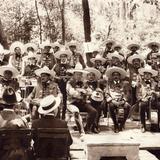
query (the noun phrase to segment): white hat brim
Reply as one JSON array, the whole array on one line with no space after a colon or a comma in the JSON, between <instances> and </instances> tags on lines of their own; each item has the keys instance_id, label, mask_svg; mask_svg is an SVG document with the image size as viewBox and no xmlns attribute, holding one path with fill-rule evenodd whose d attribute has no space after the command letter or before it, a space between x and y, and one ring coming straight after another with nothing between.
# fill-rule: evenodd
<instances>
[{"instance_id":1,"label":"white hat brim","mask_svg":"<svg viewBox=\"0 0 160 160\"><path fill-rule=\"evenodd\" d=\"M141 55L136 54L136 55L129 56L127 60L128 62L128 63L132 64L134 59L139 59L142 63L144 59Z\"/></svg>"},{"instance_id":2,"label":"white hat brim","mask_svg":"<svg viewBox=\"0 0 160 160\"><path fill-rule=\"evenodd\" d=\"M152 45L156 45L156 46L160 47L160 43L156 42L151 42L147 44L148 48L151 48Z\"/></svg>"},{"instance_id":3,"label":"white hat brim","mask_svg":"<svg viewBox=\"0 0 160 160\"><path fill-rule=\"evenodd\" d=\"M24 45L25 50L27 53L27 48L31 47L35 50L33 51L37 51L38 47L36 44L32 43L28 43Z\"/></svg>"},{"instance_id":4,"label":"white hat brim","mask_svg":"<svg viewBox=\"0 0 160 160\"><path fill-rule=\"evenodd\" d=\"M48 110L44 110L42 106L41 105L38 109L38 111L40 114L44 114L45 115L50 113L59 107L59 106L61 102L61 101L60 97L56 96L58 97L55 97L55 101L56 101L55 105L50 109Z\"/></svg>"},{"instance_id":5,"label":"white hat brim","mask_svg":"<svg viewBox=\"0 0 160 160\"><path fill-rule=\"evenodd\" d=\"M121 74L121 77L122 79L126 77L127 76L127 72L123 69L119 67L111 67L107 69L105 74L106 74L107 77L111 77L112 73L117 72Z\"/></svg>"},{"instance_id":6,"label":"white hat brim","mask_svg":"<svg viewBox=\"0 0 160 160\"><path fill-rule=\"evenodd\" d=\"M101 72L98 70L94 68L89 67L84 69L86 70L84 71L88 71L90 73L94 73L97 79L100 79L101 77Z\"/></svg>"},{"instance_id":7,"label":"white hat brim","mask_svg":"<svg viewBox=\"0 0 160 160\"><path fill-rule=\"evenodd\" d=\"M67 72L72 74L76 72L79 72L84 74L88 74L90 72L80 69L68 69Z\"/></svg>"},{"instance_id":8,"label":"white hat brim","mask_svg":"<svg viewBox=\"0 0 160 160\"><path fill-rule=\"evenodd\" d=\"M128 51L129 50L133 47L137 47L139 51L140 47L140 45L136 44L131 44L127 46Z\"/></svg>"},{"instance_id":9,"label":"white hat brim","mask_svg":"<svg viewBox=\"0 0 160 160\"><path fill-rule=\"evenodd\" d=\"M49 70L47 69L41 68L36 70L35 69L35 74L40 77L42 73L45 73L51 75L53 77L55 77L55 75L54 71Z\"/></svg>"},{"instance_id":10,"label":"white hat brim","mask_svg":"<svg viewBox=\"0 0 160 160\"><path fill-rule=\"evenodd\" d=\"M158 73L159 72L153 69L140 68L139 70L138 68L138 72L142 75L144 75L145 72L150 73L151 73L153 77L157 76Z\"/></svg>"},{"instance_id":11,"label":"white hat brim","mask_svg":"<svg viewBox=\"0 0 160 160\"><path fill-rule=\"evenodd\" d=\"M4 76L4 72L7 70L11 71L13 74L13 76L11 77L16 78L19 74L19 73L17 69L13 67L9 66L1 66L0 69L0 75L3 76Z\"/></svg>"},{"instance_id":12,"label":"white hat brim","mask_svg":"<svg viewBox=\"0 0 160 160\"><path fill-rule=\"evenodd\" d=\"M105 43L105 45L109 43L112 43L114 45L116 42L113 40L109 40L105 41L104 45Z\"/></svg>"},{"instance_id":13,"label":"white hat brim","mask_svg":"<svg viewBox=\"0 0 160 160\"><path fill-rule=\"evenodd\" d=\"M66 56L71 57L72 56L72 52L70 51L56 51L58 52L54 53L54 56L58 59L60 59L60 56L63 55L68 55Z\"/></svg>"},{"instance_id":14,"label":"white hat brim","mask_svg":"<svg viewBox=\"0 0 160 160\"><path fill-rule=\"evenodd\" d=\"M117 57L121 62L124 60L124 57L119 54L110 53L106 56L111 60L113 57Z\"/></svg>"},{"instance_id":15,"label":"white hat brim","mask_svg":"<svg viewBox=\"0 0 160 160\"><path fill-rule=\"evenodd\" d=\"M101 61L103 65L106 61L106 59L102 57L103 58L98 58L94 57L96 58L91 58L90 61L95 64L95 61Z\"/></svg>"},{"instance_id":16,"label":"white hat brim","mask_svg":"<svg viewBox=\"0 0 160 160\"><path fill-rule=\"evenodd\" d=\"M25 53L24 52L24 44L22 42L16 41L12 43L10 47L10 52L13 53L15 52L15 48L18 47L21 49L21 54Z\"/></svg>"}]
</instances>

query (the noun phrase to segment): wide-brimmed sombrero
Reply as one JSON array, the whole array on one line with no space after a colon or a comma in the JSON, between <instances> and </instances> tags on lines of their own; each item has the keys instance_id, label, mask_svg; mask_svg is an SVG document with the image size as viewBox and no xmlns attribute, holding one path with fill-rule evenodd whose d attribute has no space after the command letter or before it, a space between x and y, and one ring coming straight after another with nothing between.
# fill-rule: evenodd
<instances>
[{"instance_id":1,"label":"wide-brimmed sombrero","mask_svg":"<svg viewBox=\"0 0 160 160\"><path fill-rule=\"evenodd\" d=\"M22 58L24 58L24 60L25 60L33 58L38 59L37 55L34 53L30 51L29 53L28 51L28 55Z\"/></svg>"},{"instance_id":2,"label":"wide-brimmed sombrero","mask_svg":"<svg viewBox=\"0 0 160 160\"><path fill-rule=\"evenodd\" d=\"M116 40L110 39L106 40L104 43L105 45L111 43L112 43L113 46L116 42L114 41Z\"/></svg>"},{"instance_id":3,"label":"wide-brimmed sombrero","mask_svg":"<svg viewBox=\"0 0 160 160\"><path fill-rule=\"evenodd\" d=\"M23 43L19 41L16 41L12 43L10 47L10 52L13 53L15 52L15 48L19 47L21 50L21 54L23 54L25 50L24 48L24 44Z\"/></svg>"},{"instance_id":4,"label":"wide-brimmed sombrero","mask_svg":"<svg viewBox=\"0 0 160 160\"><path fill-rule=\"evenodd\" d=\"M88 71L90 73L94 73L96 77L96 79L100 79L101 77L101 72L95 68L91 67L87 67L86 69L85 67L85 71Z\"/></svg>"},{"instance_id":5,"label":"wide-brimmed sombrero","mask_svg":"<svg viewBox=\"0 0 160 160\"><path fill-rule=\"evenodd\" d=\"M112 47L113 51L116 47L120 47L118 48L122 49L122 45L118 44L114 44Z\"/></svg>"},{"instance_id":6,"label":"wide-brimmed sombrero","mask_svg":"<svg viewBox=\"0 0 160 160\"><path fill-rule=\"evenodd\" d=\"M152 68L150 65L146 64L145 67L138 69L138 72L142 75L144 75L144 73L151 73L152 74L152 78L153 77L157 76L158 73L159 72L153 69Z\"/></svg>"},{"instance_id":7,"label":"wide-brimmed sombrero","mask_svg":"<svg viewBox=\"0 0 160 160\"><path fill-rule=\"evenodd\" d=\"M115 57L119 59L121 61L125 60L123 59L125 58L116 51L112 53L110 53L107 55L108 59L112 60L113 57Z\"/></svg>"},{"instance_id":8,"label":"wide-brimmed sombrero","mask_svg":"<svg viewBox=\"0 0 160 160\"><path fill-rule=\"evenodd\" d=\"M84 70L81 64L79 62L74 66L76 67L72 69L68 69L67 72L72 74L76 72L79 72L84 74L88 74L89 72Z\"/></svg>"},{"instance_id":9,"label":"wide-brimmed sombrero","mask_svg":"<svg viewBox=\"0 0 160 160\"><path fill-rule=\"evenodd\" d=\"M55 41L57 42L51 43L52 47L53 48L57 47L61 48L63 45L62 46L59 42Z\"/></svg>"},{"instance_id":10,"label":"wide-brimmed sombrero","mask_svg":"<svg viewBox=\"0 0 160 160\"><path fill-rule=\"evenodd\" d=\"M73 40L71 40L71 41L67 43L67 47L74 46L76 46L77 48L78 44L77 41Z\"/></svg>"},{"instance_id":11,"label":"wide-brimmed sombrero","mask_svg":"<svg viewBox=\"0 0 160 160\"><path fill-rule=\"evenodd\" d=\"M107 75L105 76L110 78L113 73L116 72L120 73L121 75L121 77L122 79L126 77L127 76L127 72L122 68L114 66L112 67L111 67L107 69L105 74Z\"/></svg>"},{"instance_id":12,"label":"wide-brimmed sombrero","mask_svg":"<svg viewBox=\"0 0 160 160\"><path fill-rule=\"evenodd\" d=\"M147 44L148 48L150 48L151 50L152 46L158 46L160 49L160 43L152 41L153 42L151 42Z\"/></svg>"},{"instance_id":13,"label":"wide-brimmed sombrero","mask_svg":"<svg viewBox=\"0 0 160 160\"><path fill-rule=\"evenodd\" d=\"M95 58L91 58L90 61L95 64L95 61L101 61L103 65L106 61L105 57L104 59L100 54L97 54Z\"/></svg>"},{"instance_id":14,"label":"wide-brimmed sombrero","mask_svg":"<svg viewBox=\"0 0 160 160\"><path fill-rule=\"evenodd\" d=\"M45 40L47 41L42 42L42 44L40 44L40 48L43 49L46 47L51 47L52 49L52 45L49 40Z\"/></svg>"},{"instance_id":15,"label":"wide-brimmed sombrero","mask_svg":"<svg viewBox=\"0 0 160 160\"><path fill-rule=\"evenodd\" d=\"M140 49L140 45L137 43L132 43L128 45L127 48L129 50L131 50L132 47L136 47L138 51Z\"/></svg>"},{"instance_id":16,"label":"wide-brimmed sombrero","mask_svg":"<svg viewBox=\"0 0 160 160\"><path fill-rule=\"evenodd\" d=\"M58 52L54 53L54 56L58 59L60 59L61 54L62 55L66 55L67 57L71 57L72 56L72 52L68 50L59 50L61 51L56 51Z\"/></svg>"},{"instance_id":17,"label":"wide-brimmed sombrero","mask_svg":"<svg viewBox=\"0 0 160 160\"><path fill-rule=\"evenodd\" d=\"M55 77L55 72L51 70L46 66L43 66L45 67L35 70L35 74L40 77L42 73L44 73L48 74L53 77Z\"/></svg>"},{"instance_id":18,"label":"wide-brimmed sombrero","mask_svg":"<svg viewBox=\"0 0 160 160\"><path fill-rule=\"evenodd\" d=\"M50 96L47 96L40 101L40 107L38 108L38 112L41 114L46 115L52 112L59 107L59 106L61 102L61 100L59 96L56 97L52 95L48 95Z\"/></svg>"},{"instance_id":19,"label":"wide-brimmed sombrero","mask_svg":"<svg viewBox=\"0 0 160 160\"><path fill-rule=\"evenodd\" d=\"M10 65L2 66L0 68L0 75L3 76L4 76L4 72L7 71L11 71L13 75L12 77L14 78L18 78L17 77L19 74L18 70L13 66L9 64Z\"/></svg>"},{"instance_id":20,"label":"wide-brimmed sombrero","mask_svg":"<svg viewBox=\"0 0 160 160\"><path fill-rule=\"evenodd\" d=\"M134 59L139 59L142 63L144 60L144 59L141 55L135 54L133 55L128 57L127 62L128 60L128 63L132 64Z\"/></svg>"},{"instance_id":21,"label":"wide-brimmed sombrero","mask_svg":"<svg viewBox=\"0 0 160 160\"><path fill-rule=\"evenodd\" d=\"M37 51L38 50L38 46L34 43L28 43L24 45L25 51L26 53L28 48L33 48L34 51Z\"/></svg>"}]
</instances>

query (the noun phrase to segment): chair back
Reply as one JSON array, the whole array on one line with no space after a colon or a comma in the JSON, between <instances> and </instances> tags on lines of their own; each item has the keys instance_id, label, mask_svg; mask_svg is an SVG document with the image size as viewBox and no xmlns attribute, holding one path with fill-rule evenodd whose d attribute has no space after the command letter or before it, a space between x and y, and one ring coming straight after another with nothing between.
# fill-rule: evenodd
<instances>
[{"instance_id":1,"label":"chair back","mask_svg":"<svg viewBox=\"0 0 160 160\"><path fill-rule=\"evenodd\" d=\"M64 160L68 159L69 155L68 137L69 130L65 128L40 128L35 131L35 132L37 139L37 144L35 144L35 148L36 156L38 159L45 159L60 160Z\"/></svg>"}]
</instances>

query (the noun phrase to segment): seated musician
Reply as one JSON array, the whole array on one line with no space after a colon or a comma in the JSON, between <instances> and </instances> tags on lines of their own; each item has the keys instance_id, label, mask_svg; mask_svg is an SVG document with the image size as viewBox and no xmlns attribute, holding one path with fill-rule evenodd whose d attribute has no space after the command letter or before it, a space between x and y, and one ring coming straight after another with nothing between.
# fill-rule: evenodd
<instances>
[{"instance_id":1,"label":"seated musician","mask_svg":"<svg viewBox=\"0 0 160 160\"><path fill-rule=\"evenodd\" d=\"M138 70L141 76L143 77L142 80L138 86L137 97L139 101L140 113L141 127L141 131L144 132L146 131L146 112L147 114L147 118L150 119L150 110L152 107L158 109L158 119L160 116L160 103L157 99L158 93L156 93L156 83L153 78L153 77L157 76L158 72L155 70L150 67L152 66L147 65L143 68L141 68ZM159 122L159 119L158 120Z\"/></svg>"},{"instance_id":2,"label":"seated musician","mask_svg":"<svg viewBox=\"0 0 160 160\"><path fill-rule=\"evenodd\" d=\"M15 111L17 103L17 98L15 93L13 89L9 87L7 87L4 91L2 96L2 100L0 102L3 107L3 109L0 113L0 128L7 129L13 129L28 128L27 120L19 115L17 115ZM33 158L29 157L29 155L30 141L29 139L24 139L24 136L23 139L17 138L14 137L14 142L12 138L11 139L9 138L6 140L4 140L0 139L0 154L1 160L6 160L10 159L15 160L30 160Z\"/></svg>"},{"instance_id":3,"label":"seated musician","mask_svg":"<svg viewBox=\"0 0 160 160\"><path fill-rule=\"evenodd\" d=\"M88 103L92 103L90 104L96 109L98 114L97 115L95 122L92 127L92 129L91 129L93 133L99 133L100 129L99 131L99 125L98 127L100 116L101 116L102 108L102 103L104 99L103 92L102 88L100 88L100 84L98 80L100 80L101 76L101 73L96 69L92 67L88 68L86 68L84 69L90 73L87 74L87 78L85 83L85 87L87 91L88 99Z\"/></svg>"},{"instance_id":4,"label":"seated musician","mask_svg":"<svg viewBox=\"0 0 160 160\"><path fill-rule=\"evenodd\" d=\"M54 71L51 71L48 67L44 66L43 68L35 70L35 73L38 77L39 78L37 86L35 87L34 88L30 95L29 95L27 99L32 105L31 112L32 110L32 118L35 119L33 118L38 118L38 114L37 110L39 106L39 103L40 99L41 99L46 96L51 94L57 97L57 96L61 96L61 94L57 83L54 82L53 79L55 76L55 75Z\"/></svg>"},{"instance_id":5,"label":"seated musician","mask_svg":"<svg viewBox=\"0 0 160 160\"><path fill-rule=\"evenodd\" d=\"M32 126L33 129L44 128L68 128L67 123L63 120L59 120L61 119L56 118L58 112L58 108L60 104L61 100L60 97L55 97L52 95L48 95L40 101L40 106L38 110L39 114L43 115L42 116L41 118L33 121ZM34 144L35 153L39 153L40 155L40 157L47 158L53 154L52 152L52 148L48 148L50 142L51 144L51 139L50 139L48 144L48 140L43 140L37 139L37 137L36 132L33 136ZM71 145L73 141L71 136L69 132L68 133L68 147ZM55 145L56 147L56 144L53 144L53 146ZM58 150L57 148L57 152L58 154Z\"/></svg>"},{"instance_id":6,"label":"seated musician","mask_svg":"<svg viewBox=\"0 0 160 160\"><path fill-rule=\"evenodd\" d=\"M87 94L87 90L86 92L84 81L83 83L83 78L82 78L85 73L89 73L88 72L83 70L82 65L79 63L77 63L75 69L71 69L67 71L73 74L73 77L67 83L67 87L66 87L68 95L68 109L75 113L76 119L77 125L78 123L80 133L83 132L83 126L81 120L79 116L79 111L82 112L87 112L88 114L87 123L85 129L86 133L91 133L91 127L93 126L96 119L97 114L97 110L89 103L88 104L86 100Z\"/></svg>"},{"instance_id":7,"label":"seated musician","mask_svg":"<svg viewBox=\"0 0 160 160\"><path fill-rule=\"evenodd\" d=\"M108 86L107 86L105 91L106 97L107 102L109 106L110 115L113 121L114 125L114 132L116 133L124 129L126 120L127 120L129 114L130 108L130 104L129 106L128 99L129 95L128 88L129 85L127 83L127 87L126 89L126 85L123 81L127 74L125 70L121 68L117 67L112 67L108 69L107 68L106 75L108 78ZM119 122L117 119L117 112L118 114L122 113L122 120Z\"/></svg>"}]
</instances>

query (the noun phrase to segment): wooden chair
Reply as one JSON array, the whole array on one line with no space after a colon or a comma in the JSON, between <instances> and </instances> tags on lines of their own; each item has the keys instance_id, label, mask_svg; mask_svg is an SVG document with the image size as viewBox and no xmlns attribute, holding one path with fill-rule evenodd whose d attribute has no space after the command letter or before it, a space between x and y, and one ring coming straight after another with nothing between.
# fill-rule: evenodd
<instances>
[{"instance_id":1,"label":"wooden chair","mask_svg":"<svg viewBox=\"0 0 160 160\"><path fill-rule=\"evenodd\" d=\"M69 155L68 137L68 129L64 128L53 128L55 129L49 128L40 128L36 130L34 130L33 137L35 144L34 143L35 155L37 160L68 160L70 156Z\"/></svg>"}]
</instances>

